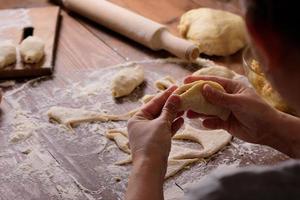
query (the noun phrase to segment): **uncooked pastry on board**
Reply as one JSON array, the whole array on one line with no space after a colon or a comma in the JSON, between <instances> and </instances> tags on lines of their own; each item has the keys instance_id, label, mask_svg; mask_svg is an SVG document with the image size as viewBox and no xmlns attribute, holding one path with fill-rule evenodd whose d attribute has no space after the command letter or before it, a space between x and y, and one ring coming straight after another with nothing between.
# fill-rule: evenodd
<instances>
[{"instance_id":1,"label":"uncooked pastry on board","mask_svg":"<svg viewBox=\"0 0 300 200\"><path fill-rule=\"evenodd\" d=\"M198 113L209 115L217 116L223 120L227 120L231 112L227 109L211 104L203 97L202 92L204 85L208 84L209 85L215 89L225 92L224 88L219 84L215 82L199 80L199 81L184 85L178 88L174 93L179 95L181 99L181 103L180 110L182 111L191 110Z\"/></svg>"},{"instance_id":2,"label":"uncooked pastry on board","mask_svg":"<svg viewBox=\"0 0 300 200\"><path fill-rule=\"evenodd\" d=\"M16 56L16 46L10 41L4 41L0 42L0 68L2 68L12 64L16 62L17 57Z\"/></svg>"},{"instance_id":3,"label":"uncooked pastry on board","mask_svg":"<svg viewBox=\"0 0 300 200\"><path fill-rule=\"evenodd\" d=\"M141 65L137 65L134 67L130 67L123 69L117 73L113 79L111 88L112 96L116 98L126 96L130 94L137 87L144 81L144 69Z\"/></svg>"},{"instance_id":4,"label":"uncooked pastry on board","mask_svg":"<svg viewBox=\"0 0 300 200\"><path fill-rule=\"evenodd\" d=\"M201 52L210 55L227 56L233 54L246 45L246 32L245 23L242 17L232 13L226 11L218 10L207 8L200 8L189 11L182 16L178 28L182 37L183 37L193 42L199 46Z\"/></svg>"},{"instance_id":5,"label":"uncooked pastry on board","mask_svg":"<svg viewBox=\"0 0 300 200\"><path fill-rule=\"evenodd\" d=\"M229 79L233 79L234 75L235 77L235 72L223 66L215 66L213 67L206 67L199 70L193 73L193 76L214 76L221 77Z\"/></svg>"},{"instance_id":6,"label":"uncooked pastry on board","mask_svg":"<svg viewBox=\"0 0 300 200\"><path fill-rule=\"evenodd\" d=\"M25 39L24 39L20 45L20 52L22 60L25 63L31 64L38 63L41 61L44 56L44 52L45 44L43 40L38 37L34 36L30 36Z\"/></svg>"}]
</instances>

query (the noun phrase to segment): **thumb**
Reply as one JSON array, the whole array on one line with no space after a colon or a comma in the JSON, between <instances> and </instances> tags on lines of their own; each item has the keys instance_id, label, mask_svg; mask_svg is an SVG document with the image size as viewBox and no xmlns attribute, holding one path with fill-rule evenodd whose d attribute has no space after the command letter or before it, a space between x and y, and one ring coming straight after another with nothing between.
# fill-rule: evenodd
<instances>
[{"instance_id":1,"label":"thumb","mask_svg":"<svg viewBox=\"0 0 300 200\"><path fill-rule=\"evenodd\" d=\"M202 93L205 99L209 102L215 105L221 106L226 108L230 108L234 105L236 104L236 98L231 94L215 89L209 85L207 84L205 84L203 88Z\"/></svg>"},{"instance_id":2,"label":"thumb","mask_svg":"<svg viewBox=\"0 0 300 200\"><path fill-rule=\"evenodd\" d=\"M161 115L161 117L165 120L169 122L173 122L177 117L178 109L180 105L180 97L177 95L171 95L168 99L162 110Z\"/></svg>"}]
</instances>

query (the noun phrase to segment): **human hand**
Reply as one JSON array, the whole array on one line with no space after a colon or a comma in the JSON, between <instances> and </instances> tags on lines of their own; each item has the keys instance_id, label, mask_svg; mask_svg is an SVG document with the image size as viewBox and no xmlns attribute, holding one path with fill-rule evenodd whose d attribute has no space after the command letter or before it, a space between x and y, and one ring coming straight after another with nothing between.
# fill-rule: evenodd
<instances>
[{"instance_id":1,"label":"human hand","mask_svg":"<svg viewBox=\"0 0 300 200\"><path fill-rule=\"evenodd\" d=\"M168 89L164 92L155 97L149 102L142 107L140 111L129 120L128 124L129 142L133 158L133 162L140 157L154 159L158 158L166 162L170 151L171 145L171 139L174 134L178 131L184 122L182 117L179 116L183 113L179 113L177 110L180 104L180 100L179 96L171 94L177 89L176 85Z\"/></svg>"},{"instance_id":2,"label":"human hand","mask_svg":"<svg viewBox=\"0 0 300 200\"><path fill-rule=\"evenodd\" d=\"M185 79L185 83L190 83L199 80L208 80L216 82L223 86L227 93L224 93L214 89L208 85L205 85L202 93L206 100L213 104L229 109L231 113L228 120L224 121L216 117L207 117L203 122L203 126L212 129L225 129L234 136L248 142L268 145L273 147L275 143L279 143L278 138L273 137L277 130L274 124L279 123L279 112L270 106L259 96L256 93L253 89L245 85L240 82L227 79L209 76L195 77L190 76ZM203 116L188 110L187 116L190 118L195 118Z\"/></svg>"}]
</instances>

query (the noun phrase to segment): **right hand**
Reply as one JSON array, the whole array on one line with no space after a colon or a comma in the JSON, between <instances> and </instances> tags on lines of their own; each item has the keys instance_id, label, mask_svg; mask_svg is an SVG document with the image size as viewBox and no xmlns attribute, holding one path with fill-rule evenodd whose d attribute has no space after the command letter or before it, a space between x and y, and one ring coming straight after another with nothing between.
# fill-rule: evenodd
<instances>
[{"instance_id":1,"label":"right hand","mask_svg":"<svg viewBox=\"0 0 300 200\"><path fill-rule=\"evenodd\" d=\"M190 83L199 80L207 80L216 82L223 86L227 93L224 93L214 89L208 85L205 85L202 93L206 100L212 104L226 108L230 110L231 114L227 121L224 121L216 117L207 117L203 122L203 126L210 129L225 129L234 136L245 141L252 143L263 144L271 146L275 146L273 143L283 142L278 140L273 134L277 131L275 125L279 123L280 125L279 116L279 112L270 106L251 88L245 85L240 82L222 78L209 76L194 77L190 76L185 79L185 83ZM203 116L188 110L187 116L190 118L195 118Z\"/></svg>"}]
</instances>

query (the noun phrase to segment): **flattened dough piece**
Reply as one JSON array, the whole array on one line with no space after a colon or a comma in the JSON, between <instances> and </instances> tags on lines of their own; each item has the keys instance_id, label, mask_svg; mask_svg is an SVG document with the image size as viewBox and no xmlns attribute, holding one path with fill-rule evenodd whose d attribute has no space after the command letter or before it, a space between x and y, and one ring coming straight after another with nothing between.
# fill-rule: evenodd
<instances>
[{"instance_id":1,"label":"flattened dough piece","mask_svg":"<svg viewBox=\"0 0 300 200\"><path fill-rule=\"evenodd\" d=\"M178 28L182 37L183 37L193 42L199 46L201 52L210 55L227 56L233 54L246 45L246 32L245 23L242 17L232 13L226 11L218 10L207 8L200 8L198 9L190 10L182 16Z\"/></svg>"},{"instance_id":2,"label":"flattened dough piece","mask_svg":"<svg viewBox=\"0 0 300 200\"><path fill-rule=\"evenodd\" d=\"M201 76L205 75L221 77L229 79L232 79L235 75L235 73L231 70L225 67L221 66L215 66L213 67L206 67L199 70L193 73L193 76Z\"/></svg>"},{"instance_id":3,"label":"flattened dough piece","mask_svg":"<svg viewBox=\"0 0 300 200\"><path fill-rule=\"evenodd\" d=\"M126 96L128 95L137 87L144 81L144 68L139 65L134 66L136 67L132 67L126 68L118 72L113 79L111 88L112 94L112 96L116 98Z\"/></svg>"},{"instance_id":4,"label":"flattened dough piece","mask_svg":"<svg viewBox=\"0 0 300 200\"><path fill-rule=\"evenodd\" d=\"M34 36L30 36L25 39L24 39L20 45L20 52L22 60L25 63L32 64L37 63L41 61L44 55L44 51L45 45L44 41L38 37Z\"/></svg>"},{"instance_id":5,"label":"flattened dough piece","mask_svg":"<svg viewBox=\"0 0 300 200\"><path fill-rule=\"evenodd\" d=\"M167 172L165 178L166 179L173 176L177 173L182 170L189 165L198 161L200 159L196 158L193 158L195 159L169 159L168 162Z\"/></svg>"},{"instance_id":6,"label":"flattened dough piece","mask_svg":"<svg viewBox=\"0 0 300 200\"><path fill-rule=\"evenodd\" d=\"M124 152L130 154L131 152L129 146L129 142L127 132L127 128L124 128L120 129L111 129L107 131L106 136L108 138L115 141L115 142L119 149L120 149Z\"/></svg>"},{"instance_id":7,"label":"flattened dough piece","mask_svg":"<svg viewBox=\"0 0 300 200\"><path fill-rule=\"evenodd\" d=\"M176 84L176 80L173 77L169 76L165 76L167 77L163 77L163 78L158 80L155 82L155 86L158 90L163 91L167 89L171 86L175 84Z\"/></svg>"},{"instance_id":8,"label":"flattened dough piece","mask_svg":"<svg viewBox=\"0 0 300 200\"><path fill-rule=\"evenodd\" d=\"M97 112L81 109L62 107L58 106L54 106L49 109L47 113L49 119L52 119L61 124L63 124L70 128L73 126L81 123L98 121L102 122L111 121L125 121L130 119L138 110L138 109L133 110L127 113L119 115L109 115Z\"/></svg>"},{"instance_id":9,"label":"flattened dough piece","mask_svg":"<svg viewBox=\"0 0 300 200\"><path fill-rule=\"evenodd\" d=\"M14 44L10 41L4 41L0 42L0 68L2 68L6 66L10 65L16 62L16 48Z\"/></svg>"},{"instance_id":10,"label":"flattened dough piece","mask_svg":"<svg viewBox=\"0 0 300 200\"><path fill-rule=\"evenodd\" d=\"M231 141L232 137L227 131L221 129L217 130L204 130L196 129L189 125L186 125L183 131L178 133L174 136L173 135L173 139L182 140L190 140L198 143L202 145L203 149L199 151L195 151L191 152L188 154L183 153L175 155L173 158L176 159L182 159L201 158L205 158L209 157L217 152L224 147Z\"/></svg>"},{"instance_id":11,"label":"flattened dough piece","mask_svg":"<svg viewBox=\"0 0 300 200\"><path fill-rule=\"evenodd\" d=\"M177 89L174 93L179 95L181 98L181 103L180 110L183 111L187 110L191 110L195 112L204 114L217 116L223 120L227 120L230 114L230 111L224 108L217 106L213 105L206 101L202 94L203 87L205 84L209 84L212 87L223 92L225 92L224 88L219 84L215 82L209 81L204 81L200 80L189 84L184 85Z\"/></svg>"}]
</instances>

